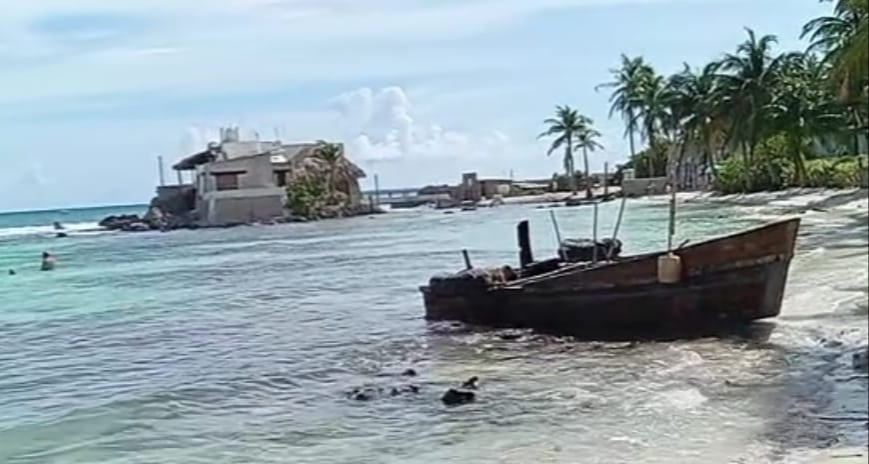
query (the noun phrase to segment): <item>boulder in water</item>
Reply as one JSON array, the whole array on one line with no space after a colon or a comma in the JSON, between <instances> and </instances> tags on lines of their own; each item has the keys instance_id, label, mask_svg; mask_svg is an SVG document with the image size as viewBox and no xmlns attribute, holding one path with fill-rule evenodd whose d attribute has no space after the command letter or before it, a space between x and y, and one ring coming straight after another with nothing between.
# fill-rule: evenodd
<instances>
[{"instance_id":1,"label":"boulder in water","mask_svg":"<svg viewBox=\"0 0 869 464\"><path fill-rule=\"evenodd\" d=\"M453 389L449 389L441 398L442 403L448 406L453 406L471 403L475 401L476 397L475 393Z\"/></svg>"},{"instance_id":2,"label":"boulder in water","mask_svg":"<svg viewBox=\"0 0 869 464\"><path fill-rule=\"evenodd\" d=\"M869 348L865 347L862 350L857 352L852 355L852 367L856 370L865 371L869 370Z\"/></svg>"},{"instance_id":3,"label":"boulder in water","mask_svg":"<svg viewBox=\"0 0 869 464\"><path fill-rule=\"evenodd\" d=\"M99 222L99 226L109 230L122 230L130 225L134 223L141 223L141 220L138 215L133 214L131 215L113 215L105 218Z\"/></svg>"}]
</instances>

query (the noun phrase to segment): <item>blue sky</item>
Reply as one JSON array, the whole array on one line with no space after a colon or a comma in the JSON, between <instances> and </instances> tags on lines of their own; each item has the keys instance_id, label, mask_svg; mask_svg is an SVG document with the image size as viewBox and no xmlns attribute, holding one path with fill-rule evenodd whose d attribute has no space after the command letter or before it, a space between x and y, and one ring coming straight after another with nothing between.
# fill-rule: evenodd
<instances>
[{"instance_id":1,"label":"blue sky","mask_svg":"<svg viewBox=\"0 0 869 464\"><path fill-rule=\"evenodd\" d=\"M608 118L608 94L595 91L622 54L643 55L661 72L676 72L684 61L698 66L731 50L745 37L744 27L779 36L781 49L802 49L799 31L805 21L828 12L829 5L812 0L110 0L3 0L0 28L0 210L144 202L151 197L157 178L156 157L161 154L168 163L213 138L221 125L238 124L246 133L297 141L325 138L346 141L349 155L369 173L378 172L382 185L395 187L458 181L461 172L474 170L485 176L547 177L561 168L559 157L545 157L545 143L534 139L556 104L570 104L594 119L606 149L593 155L592 168L625 160L627 149L620 120Z\"/></svg>"}]
</instances>

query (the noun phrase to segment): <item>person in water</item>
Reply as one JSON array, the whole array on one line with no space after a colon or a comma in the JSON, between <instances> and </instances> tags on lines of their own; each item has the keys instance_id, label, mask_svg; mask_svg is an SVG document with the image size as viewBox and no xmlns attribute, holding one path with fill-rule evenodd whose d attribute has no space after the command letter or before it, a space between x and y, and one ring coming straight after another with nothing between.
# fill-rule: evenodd
<instances>
[{"instance_id":1,"label":"person in water","mask_svg":"<svg viewBox=\"0 0 869 464\"><path fill-rule=\"evenodd\" d=\"M41 269L39 270L46 271L54 270L56 264L56 260L51 254L47 252L43 252L42 256Z\"/></svg>"}]
</instances>

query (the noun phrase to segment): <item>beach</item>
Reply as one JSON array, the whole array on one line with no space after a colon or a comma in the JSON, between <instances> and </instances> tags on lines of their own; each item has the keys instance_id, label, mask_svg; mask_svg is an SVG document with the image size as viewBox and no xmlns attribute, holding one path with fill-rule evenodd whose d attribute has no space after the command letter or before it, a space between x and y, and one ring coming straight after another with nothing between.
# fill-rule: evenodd
<instances>
[{"instance_id":1,"label":"beach","mask_svg":"<svg viewBox=\"0 0 869 464\"><path fill-rule=\"evenodd\" d=\"M866 346L869 215L864 191L802 191L729 197L680 193L676 243L729 233L786 216L800 215L802 223L781 316L740 338L633 344L585 342L524 332L518 337L451 324L426 324L418 288L433 274L461 269L463 247L476 265L516 264L515 224L529 218L535 255L554 255L556 243L547 211L526 203L449 214L427 209L397 211L379 216L296 224L134 234L106 233L91 225L113 211L72 212L81 222L69 222L70 236L59 240L47 227L57 214L47 213L37 219L0 216L0 270L15 268L17 275L0 277L0 367L0 462L9 463L430 463L628 463L787 463L844 462L867 449L867 376L851 366L851 354ZM667 196L628 200L620 235L626 255L666 246ZM591 236L591 207L555 209L563 236ZM480 376L479 401L457 409L439 403L442 392L472 376ZM420 393L358 402L347 395L355 388L409 385L419 385ZM620 201L600 205L601 235L611 234ZM38 256L44 249L59 257L56 272L38 272ZM410 380L399 375L410 367L420 374Z\"/></svg>"}]
</instances>

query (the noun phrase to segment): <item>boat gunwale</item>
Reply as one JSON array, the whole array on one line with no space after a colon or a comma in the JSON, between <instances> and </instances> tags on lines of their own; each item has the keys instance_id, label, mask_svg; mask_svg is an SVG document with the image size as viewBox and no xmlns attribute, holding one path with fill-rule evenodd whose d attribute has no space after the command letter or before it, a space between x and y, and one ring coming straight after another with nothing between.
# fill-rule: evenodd
<instances>
[{"instance_id":1,"label":"boat gunwale","mask_svg":"<svg viewBox=\"0 0 869 464\"><path fill-rule=\"evenodd\" d=\"M506 283L498 283L490 285L492 289L508 287L522 287L540 282L569 273L580 273L629 263L663 255L669 252L665 251L659 251L627 256L621 259L594 264L584 263L574 263L559 269L542 274L519 279ZM794 222L799 223L802 218L796 217L790 217L763 224L752 228L729 234L724 234L716 236L673 250L674 253L719 241L727 240L760 232L764 230ZM793 253L793 247L791 247L791 256Z\"/></svg>"}]
</instances>

